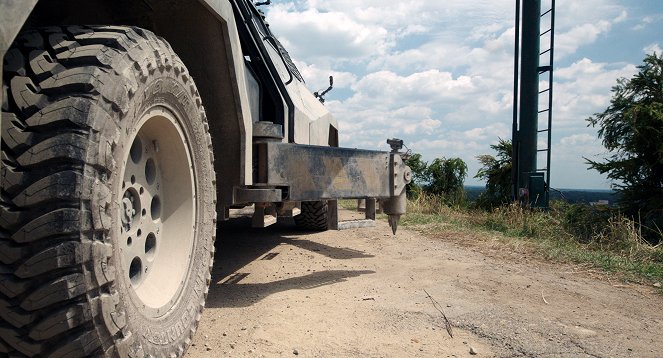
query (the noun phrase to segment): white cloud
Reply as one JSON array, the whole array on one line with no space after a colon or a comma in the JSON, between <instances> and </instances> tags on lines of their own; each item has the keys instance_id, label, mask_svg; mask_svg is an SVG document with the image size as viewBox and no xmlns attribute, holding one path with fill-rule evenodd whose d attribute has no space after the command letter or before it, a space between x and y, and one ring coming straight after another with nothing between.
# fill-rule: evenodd
<instances>
[{"instance_id":1,"label":"white cloud","mask_svg":"<svg viewBox=\"0 0 663 358\"><path fill-rule=\"evenodd\" d=\"M397 103L429 103L433 101L447 101L453 98L461 98L476 88L475 79L468 76L460 76L456 78L449 72L442 72L438 70L430 70L422 72L414 73L408 76L400 76L390 71L382 71L371 73L358 81L353 87L357 94L349 102L357 101Z\"/></svg>"},{"instance_id":2,"label":"white cloud","mask_svg":"<svg viewBox=\"0 0 663 358\"><path fill-rule=\"evenodd\" d=\"M318 90L327 87L327 77L333 74L338 91L325 103L339 120L341 144L352 147L383 148L386 137L403 137L410 148L427 158L459 156L468 162L471 175L477 168L475 155L492 152L489 145L496 142L498 137L510 138L513 95L514 4L512 0L451 0L443 1L405 0L387 3L383 0L290 0L268 7L268 18L273 29L292 54L311 89ZM585 118L607 107L611 94L610 90L618 77L631 77L637 69L625 59L628 52L618 53L606 60L603 53L587 51L620 31L620 36L626 36L639 15L636 9L617 0L558 0L557 7L553 142L553 181L557 180L554 168L577 172L581 179L571 186L600 181L596 175L583 173L586 168L582 155L590 156L602 152L595 129L586 127ZM638 46L646 51L661 49L655 38ZM648 26L656 21L658 15L652 14L640 21ZM561 184L569 175L561 175ZM550 1L544 0L544 9Z\"/></svg>"},{"instance_id":3,"label":"white cloud","mask_svg":"<svg viewBox=\"0 0 663 358\"><path fill-rule=\"evenodd\" d=\"M623 22L628 19L628 13L626 10L622 10L620 14L615 18L613 19L614 23L619 23Z\"/></svg>"},{"instance_id":4,"label":"white cloud","mask_svg":"<svg viewBox=\"0 0 663 358\"><path fill-rule=\"evenodd\" d=\"M574 146L588 144L595 143L597 140L596 136L594 136L587 134L575 134L570 136L560 139L560 144L564 146Z\"/></svg>"},{"instance_id":5,"label":"white cloud","mask_svg":"<svg viewBox=\"0 0 663 358\"><path fill-rule=\"evenodd\" d=\"M430 29L423 25L417 24L411 24L413 25L408 25L404 27L400 32L399 30L398 37L401 38L406 37L411 35L420 34L424 34L431 30Z\"/></svg>"},{"instance_id":6,"label":"white cloud","mask_svg":"<svg viewBox=\"0 0 663 358\"><path fill-rule=\"evenodd\" d=\"M496 142L498 137L505 138L510 136L510 128L508 128L502 123L494 123L496 124L491 124L485 127L478 128L474 128L463 132L462 137L468 140L484 142L488 140Z\"/></svg>"},{"instance_id":7,"label":"white cloud","mask_svg":"<svg viewBox=\"0 0 663 358\"><path fill-rule=\"evenodd\" d=\"M446 43L440 40L422 44L420 47L393 52L384 56L377 56L370 60L368 68L373 70L380 69L388 69L401 72L422 71L433 68L450 67L458 66L464 63L465 56L472 49L467 47L461 47L457 44L453 43Z\"/></svg>"},{"instance_id":8,"label":"white cloud","mask_svg":"<svg viewBox=\"0 0 663 358\"><path fill-rule=\"evenodd\" d=\"M565 31L580 25L596 23L600 21L619 22L623 21L628 14L627 9L622 5L623 1L611 0L585 0L581 1L571 0L559 0L556 4L556 26L558 30Z\"/></svg>"},{"instance_id":9,"label":"white cloud","mask_svg":"<svg viewBox=\"0 0 663 358\"><path fill-rule=\"evenodd\" d=\"M463 0L432 1L412 0L403 0L386 4L385 0L307 0L306 7L319 9L326 12L342 12L363 23L378 23L388 28L395 30L406 27L408 25L415 23L425 26L433 24L448 23L453 26L465 25L469 28L473 27L467 22L468 14L472 14L472 18L482 21L504 17L504 11L505 7L509 9L513 8L511 0L475 0L471 2Z\"/></svg>"},{"instance_id":10,"label":"white cloud","mask_svg":"<svg viewBox=\"0 0 663 358\"><path fill-rule=\"evenodd\" d=\"M387 37L387 30L379 26L357 22L346 14L341 12L321 12L315 9L309 9L302 12L294 12L287 6L277 6L269 11L269 21L272 26L277 29L279 38L287 45L290 52L297 58L308 62L313 59L321 60L332 58L339 60L353 60L384 53L389 46Z\"/></svg>"},{"instance_id":11,"label":"white cloud","mask_svg":"<svg viewBox=\"0 0 663 358\"><path fill-rule=\"evenodd\" d=\"M599 37L607 35L612 28L614 24L620 23L624 21L628 18L628 10L616 0L587 0L579 1L567 0L565 1L557 1L556 8L556 39L555 43L556 59L560 59L572 55L577 52L580 47L595 43Z\"/></svg>"},{"instance_id":12,"label":"white cloud","mask_svg":"<svg viewBox=\"0 0 663 358\"><path fill-rule=\"evenodd\" d=\"M652 43L645 47L643 50L645 54L651 54L655 53L658 55L659 55L663 54L663 50L659 44L657 43Z\"/></svg>"},{"instance_id":13,"label":"white cloud","mask_svg":"<svg viewBox=\"0 0 663 358\"><path fill-rule=\"evenodd\" d=\"M333 76L334 80L334 88L338 89L351 87L357 82L357 76L350 72L334 70L328 67L321 68L320 66L313 64L309 64L295 60L296 65L306 82L307 87L312 91L316 91L327 88L329 84L329 76Z\"/></svg>"},{"instance_id":14,"label":"white cloud","mask_svg":"<svg viewBox=\"0 0 663 358\"><path fill-rule=\"evenodd\" d=\"M649 25L654 22L654 17L652 16L646 16L642 18L639 23L632 28L634 30L638 31L643 30Z\"/></svg>"},{"instance_id":15,"label":"white cloud","mask_svg":"<svg viewBox=\"0 0 663 358\"><path fill-rule=\"evenodd\" d=\"M555 125L564 129L576 128L586 125L584 119L596 112L602 111L608 106L611 96L611 88L615 85L618 78L624 77L629 78L638 71L633 64L610 65L606 63L596 63L586 57L566 67L556 70L556 78L554 104Z\"/></svg>"},{"instance_id":16,"label":"white cloud","mask_svg":"<svg viewBox=\"0 0 663 358\"><path fill-rule=\"evenodd\" d=\"M602 72L605 64L596 63L592 62L592 59L584 58L574 63L569 67L557 69L555 74L558 79L568 80L572 80L577 78L582 75L594 75L598 74Z\"/></svg>"},{"instance_id":17,"label":"white cloud","mask_svg":"<svg viewBox=\"0 0 663 358\"><path fill-rule=\"evenodd\" d=\"M609 187L609 181L602 175L596 171L589 168L585 158L593 160L600 160L604 157L605 151L595 133L588 133L574 134L563 138L557 143L553 143L552 152L554 160L552 164L552 186L556 188L595 188L599 186ZM555 175L555 173L565 173L562 175Z\"/></svg>"},{"instance_id":18,"label":"white cloud","mask_svg":"<svg viewBox=\"0 0 663 358\"><path fill-rule=\"evenodd\" d=\"M596 41L599 35L607 33L611 27L611 22L603 20L596 23L587 23L573 27L572 29L557 36L555 46L556 56L559 58L575 53L581 46L593 43Z\"/></svg>"}]
</instances>

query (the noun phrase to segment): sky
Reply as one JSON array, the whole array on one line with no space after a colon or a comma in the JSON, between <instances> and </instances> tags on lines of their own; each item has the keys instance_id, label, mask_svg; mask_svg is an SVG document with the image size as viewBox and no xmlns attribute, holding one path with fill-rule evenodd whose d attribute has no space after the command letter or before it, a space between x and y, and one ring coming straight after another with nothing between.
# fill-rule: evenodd
<instances>
[{"instance_id":1,"label":"sky","mask_svg":"<svg viewBox=\"0 0 663 358\"><path fill-rule=\"evenodd\" d=\"M493 153L490 146L501 138L510 139L513 107L514 16L515 0L292 0L276 0L264 8L271 28L290 53L312 92L326 89L329 75L334 75L335 89L326 96L326 104L339 122L340 145L344 147L387 150L386 139L394 137L404 139L407 147L427 161L442 157L461 157L468 165L467 185L484 185L473 177L480 167L476 155ZM588 168L584 158L601 159L608 155L597 137L597 128L587 127L586 119L609 106L612 88L619 77L632 77L647 53L663 51L663 0L556 0L556 7L551 182L552 188L605 189L611 186L606 177ZM550 0L542 0L542 8L550 8ZM541 138L539 145L545 147L545 138Z\"/></svg>"}]
</instances>

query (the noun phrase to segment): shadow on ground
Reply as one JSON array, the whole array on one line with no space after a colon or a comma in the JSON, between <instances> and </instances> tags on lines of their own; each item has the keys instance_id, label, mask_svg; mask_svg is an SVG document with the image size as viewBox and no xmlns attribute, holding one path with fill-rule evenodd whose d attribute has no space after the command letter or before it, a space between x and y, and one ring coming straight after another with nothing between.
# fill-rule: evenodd
<instances>
[{"instance_id":1,"label":"shadow on ground","mask_svg":"<svg viewBox=\"0 0 663 358\"><path fill-rule=\"evenodd\" d=\"M310 289L345 281L350 278L373 273L375 271L361 270L330 270L313 272L302 276L285 278L263 283L241 283L249 274L241 271L246 265L256 260L269 260L276 259L280 253L271 251L279 245L289 245L337 260L345 260L361 258L370 258L375 256L352 248L335 247L319 243L306 238L307 232L299 231L291 222L280 222L272 227L264 229L252 229L250 217L238 217L218 225L215 261L206 307L244 307L249 306L275 293L296 289Z\"/></svg>"}]
</instances>

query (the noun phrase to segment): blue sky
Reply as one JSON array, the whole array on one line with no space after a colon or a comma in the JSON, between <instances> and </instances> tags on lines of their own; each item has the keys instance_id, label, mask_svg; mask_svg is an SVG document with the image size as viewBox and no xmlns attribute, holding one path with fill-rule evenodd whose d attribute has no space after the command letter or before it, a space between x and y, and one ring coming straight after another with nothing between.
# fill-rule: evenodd
<instances>
[{"instance_id":1,"label":"blue sky","mask_svg":"<svg viewBox=\"0 0 663 358\"><path fill-rule=\"evenodd\" d=\"M270 26L292 55L311 90L324 89L329 75L334 75L336 88L327 97L327 105L339 121L341 146L386 150L386 137L404 138L408 147L428 161L438 157L461 157L470 167L466 185L484 184L472 178L479 168L475 155L491 153L490 144L511 136L515 0L400 0L305 0L277 1L265 9ZM660 52L663 45L663 0L626 1L608 0L557 0L554 110L552 152L552 186L558 188L608 188L610 184L605 177L587 169L582 156L595 159L605 157L605 151L596 136L596 129L586 127L585 118L606 108L611 96L610 90L617 78L633 76L646 53ZM544 8L550 1L542 0Z\"/></svg>"}]
</instances>

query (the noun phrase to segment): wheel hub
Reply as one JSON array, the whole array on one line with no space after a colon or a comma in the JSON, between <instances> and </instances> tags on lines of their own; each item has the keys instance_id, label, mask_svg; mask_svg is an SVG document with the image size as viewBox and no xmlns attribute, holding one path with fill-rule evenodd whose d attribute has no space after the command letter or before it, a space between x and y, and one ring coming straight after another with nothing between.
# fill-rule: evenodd
<instances>
[{"instance_id":1,"label":"wheel hub","mask_svg":"<svg viewBox=\"0 0 663 358\"><path fill-rule=\"evenodd\" d=\"M166 306L173 304L182 288L183 279L189 267L193 245L195 205L195 191L193 179L192 165L185 138L176 120L171 113L159 108L147 113L133 142L126 162L122 181L120 242L123 261L123 275L143 304L157 310L167 310Z\"/></svg>"},{"instance_id":2,"label":"wheel hub","mask_svg":"<svg viewBox=\"0 0 663 358\"><path fill-rule=\"evenodd\" d=\"M128 277L134 289L139 288L148 277L148 273L154 261L158 243L160 242L162 223L160 219L161 209L160 205L161 173L157 164L159 160L156 141L151 141L146 137L150 134L141 131L134 141L129 156L123 182L125 190L122 201L123 209L122 213L123 233L126 239L125 258L129 264Z\"/></svg>"},{"instance_id":3,"label":"wheel hub","mask_svg":"<svg viewBox=\"0 0 663 358\"><path fill-rule=\"evenodd\" d=\"M130 231L134 218L138 211L137 205L139 202L135 200L134 196L131 191L127 190L123 198L122 202L123 206L123 210L122 221L125 231Z\"/></svg>"}]
</instances>

